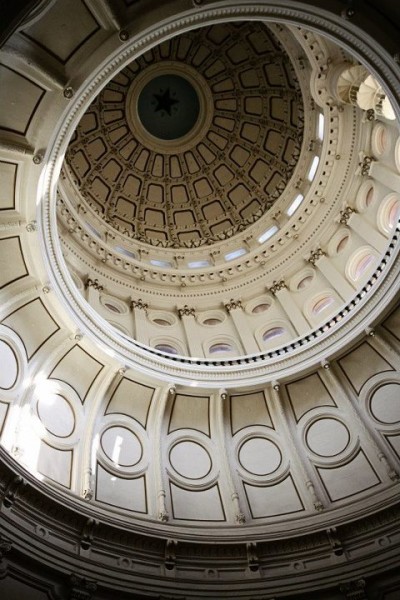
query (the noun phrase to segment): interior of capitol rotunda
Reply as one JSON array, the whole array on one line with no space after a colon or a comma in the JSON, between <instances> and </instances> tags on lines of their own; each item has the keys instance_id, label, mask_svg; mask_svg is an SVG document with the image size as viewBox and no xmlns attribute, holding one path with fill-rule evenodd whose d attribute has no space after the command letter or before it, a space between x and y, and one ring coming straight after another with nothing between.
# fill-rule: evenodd
<instances>
[{"instance_id":1,"label":"interior of capitol rotunda","mask_svg":"<svg viewBox=\"0 0 400 600\"><path fill-rule=\"evenodd\" d=\"M396 32L369 7L358 13L352 2L269 2L111 0L46 0L22 3L1 40L0 71L0 597L10 600L161 599L241 598L245 600L395 600L399 595L400 315L398 307L400 186L399 73Z\"/></svg>"}]
</instances>

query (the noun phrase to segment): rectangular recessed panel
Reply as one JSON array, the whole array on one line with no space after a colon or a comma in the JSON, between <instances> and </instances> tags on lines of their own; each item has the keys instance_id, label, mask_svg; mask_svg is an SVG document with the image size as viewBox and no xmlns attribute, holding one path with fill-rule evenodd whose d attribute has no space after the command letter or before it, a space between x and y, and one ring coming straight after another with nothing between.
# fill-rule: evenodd
<instances>
[{"instance_id":1,"label":"rectangular recessed panel","mask_svg":"<svg viewBox=\"0 0 400 600\"><path fill-rule=\"evenodd\" d=\"M304 507L290 475L286 479L274 485L262 487L250 485L245 483L244 486L251 514L254 519L278 516L303 511Z\"/></svg>"},{"instance_id":2,"label":"rectangular recessed panel","mask_svg":"<svg viewBox=\"0 0 400 600\"><path fill-rule=\"evenodd\" d=\"M317 468L319 475L331 500L335 501L350 497L370 489L381 483L379 479L364 453L361 450L350 462L345 465L333 468Z\"/></svg>"},{"instance_id":3,"label":"rectangular recessed panel","mask_svg":"<svg viewBox=\"0 0 400 600\"><path fill-rule=\"evenodd\" d=\"M28 275L28 272L22 250L20 239L18 236L0 239L0 289Z\"/></svg>"},{"instance_id":4,"label":"rectangular recessed panel","mask_svg":"<svg viewBox=\"0 0 400 600\"><path fill-rule=\"evenodd\" d=\"M18 165L10 162L0 161L0 210L11 210L15 208L15 191Z\"/></svg>"},{"instance_id":5,"label":"rectangular recessed panel","mask_svg":"<svg viewBox=\"0 0 400 600\"><path fill-rule=\"evenodd\" d=\"M354 389L358 394L365 382L377 373L394 370L392 366L371 346L366 342L342 358L338 362Z\"/></svg>"},{"instance_id":6,"label":"rectangular recessed panel","mask_svg":"<svg viewBox=\"0 0 400 600\"><path fill-rule=\"evenodd\" d=\"M40 299L35 299L16 310L3 320L4 324L14 330L21 339L26 350L28 359L32 357L55 332L59 330L59 327L53 319ZM40 322L40 327L37 326Z\"/></svg>"},{"instance_id":7,"label":"rectangular recessed panel","mask_svg":"<svg viewBox=\"0 0 400 600\"><path fill-rule=\"evenodd\" d=\"M400 341L400 308L396 308L383 323L383 327L393 335Z\"/></svg>"},{"instance_id":8,"label":"rectangular recessed panel","mask_svg":"<svg viewBox=\"0 0 400 600\"><path fill-rule=\"evenodd\" d=\"M134 512L147 513L147 508L146 485L144 476L134 479L126 479L112 474L107 471L98 464L97 467L96 490L96 501Z\"/></svg>"},{"instance_id":9,"label":"rectangular recessed panel","mask_svg":"<svg viewBox=\"0 0 400 600\"><path fill-rule=\"evenodd\" d=\"M171 493L171 500L173 515L175 519L179 520L202 521L225 521L225 517L219 492L217 484L208 490L200 491L192 491L181 488L171 483L170 485Z\"/></svg>"},{"instance_id":10,"label":"rectangular recessed panel","mask_svg":"<svg viewBox=\"0 0 400 600\"><path fill-rule=\"evenodd\" d=\"M209 398L205 397L189 396L181 394L176 394L171 411L171 414L168 433L179 429L190 428L201 431L207 435L210 435L209 419Z\"/></svg>"},{"instance_id":11,"label":"rectangular recessed panel","mask_svg":"<svg viewBox=\"0 0 400 600\"><path fill-rule=\"evenodd\" d=\"M33 23L29 28L25 30L24 34L54 56L63 63L67 62L78 49L95 33L100 29L99 25L87 7L83 0L64 0L62 4L55 2L41 17L41 19Z\"/></svg>"},{"instance_id":12,"label":"rectangular recessed panel","mask_svg":"<svg viewBox=\"0 0 400 600\"><path fill-rule=\"evenodd\" d=\"M0 402L0 435L1 435L5 424L9 405L1 401Z\"/></svg>"},{"instance_id":13,"label":"rectangular recessed panel","mask_svg":"<svg viewBox=\"0 0 400 600\"><path fill-rule=\"evenodd\" d=\"M145 386L127 378L123 378L120 382L112 395L106 410L106 414L123 414L133 418L137 421L144 427L146 427L149 409L154 392L154 388Z\"/></svg>"},{"instance_id":14,"label":"rectangular recessed panel","mask_svg":"<svg viewBox=\"0 0 400 600\"><path fill-rule=\"evenodd\" d=\"M1 63L0 68L0 129L17 133L18 134L25 135L33 118L37 108L45 92L45 90L25 76L6 66Z\"/></svg>"},{"instance_id":15,"label":"rectangular recessed panel","mask_svg":"<svg viewBox=\"0 0 400 600\"><path fill-rule=\"evenodd\" d=\"M324 406L336 406L334 401L320 378L318 374L313 374L286 386L291 406L295 415L297 421L299 421L302 416L314 408Z\"/></svg>"},{"instance_id":16,"label":"rectangular recessed panel","mask_svg":"<svg viewBox=\"0 0 400 600\"><path fill-rule=\"evenodd\" d=\"M273 427L273 425L267 406L265 397L263 391L256 392L242 395L235 395L230 397L231 424L232 436L239 430L249 426L258 425Z\"/></svg>"},{"instance_id":17,"label":"rectangular recessed panel","mask_svg":"<svg viewBox=\"0 0 400 600\"><path fill-rule=\"evenodd\" d=\"M88 353L78 346L74 346L71 350L67 352L52 371L50 375L51 378L63 381L70 385L77 393L83 402L97 376L103 367L103 365L95 359Z\"/></svg>"},{"instance_id":18,"label":"rectangular recessed panel","mask_svg":"<svg viewBox=\"0 0 400 600\"><path fill-rule=\"evenodd\" d=\"M385 435L385 437L388 442L399 459L400 457L400 435Z\"/></svg>"},{"instance_id":19,"label":"rectangular recessed panel","mask_svg":"<svg viewBox=\"0 0 400 600\"><path fill-rule=\"evenodd\" d=\"M57 482L63 486L69 488L71 487L71 475L73 450L59 450L41 441L37 458L36 470L44 476ZM35 465L31 461L32 468Z\"/></svg>"}]
</instances>

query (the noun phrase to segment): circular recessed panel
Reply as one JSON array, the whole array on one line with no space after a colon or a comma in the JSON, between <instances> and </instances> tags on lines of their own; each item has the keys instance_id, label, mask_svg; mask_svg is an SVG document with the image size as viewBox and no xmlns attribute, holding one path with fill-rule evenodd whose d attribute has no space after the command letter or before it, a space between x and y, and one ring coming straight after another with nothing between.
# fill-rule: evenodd
<instances>
[{"instance_id":1,"label":"circular recessed panel","mask_svg":"<svg viewBox=\"0 0 400 600\"><path fill-rule=\"evenodd\" d=\"M335 456L345 450L350 440L350 436L347 428L340 422L332 418L322 418L311 425L308 430L306 436L308 447L316 454L327 457Z\"/></svg>"},{"instance_id":2,"label":"circular recessed panel","mask_svg":"<svg viewBox=\"0 0 400 600\"><path fill-rule=\"evenodd\" d=\"M18 372L18 364L14 353L8 344L0 339L0 388L5 389L10 389L15 383L17 378Z\"/></svg>"},{"instance_id":3,"label":"circular recessed panel","mask_svg":"<svg viewBox=\"0 0 400 600\"><path fill-rule=\"evenodd\" d=\"M280 466L282 458L281 453L277 446L272 441L259 437L245 441L239 449L239 461L243 468L252 474L259 475L267 475L273 473Z\"/></svg>"},{"instance_id":4,"label":"circular recessed panel","mask_svg":"<svg viewBox=\"0 0 400 600\"><path fill-rule=\"evenodd\" d=\"M400 422L400 405L399 398L400 388L399 384L391 383L382 386L375 392L371 398L370 405L373 416L380 422L390 424Z\"/></svg>"},{"instance_id":5,"label":"circular recessed panel","mask_svg":"<svg viewBox=\"0 0 400 600\"><path fill-rule=\"evenodd\" d=\"M174 445L170 452L170 463L176 472L183 477L190 479L199 479L204 477L210 472L212 465L210 457L208 453L200 444L190 441L183 441Z\"/></svg>"},{"instance_id":6,"label":"circular recessed panel","mask_svg":"<svg viewBox=\"0 0 400 600\"><path fill-rule=\"evenodd\" d=\"M136 465L140 460L142 456L142 447L140 441L134 433L128 429L120 426L114 426L105 430L101 437L101 445L104 452L109 459L116 465L127 467Z\"/></svg>"},{"instance_id":7,"label":"circular recessed panel","mask_svg":"<svg viewBox=\"0 0 400 600\"><path fill-rule=\"evenodd\" d=\"M151 79L144 87L139 95L137 108L139 119L146 130L155 137L164 140L175 140L184 136L192 130L199 117L200 105L196 91L188 80L176 74L172 73L156 76Z\"/></svg>"},{"instance_id":8,"label":"circular recessed panel","mask_svg":"<svg viewBox=\"0 0 400 600\"><path fill-rule=\"evenodd\" d=\"M75 418L73 410L69 402L62 396L58 394L43 392L37 403L37 412L40 419L46 429L55 436L60 437L68 437L73 433L75 424Z\"/></svg>"}]
</instances>

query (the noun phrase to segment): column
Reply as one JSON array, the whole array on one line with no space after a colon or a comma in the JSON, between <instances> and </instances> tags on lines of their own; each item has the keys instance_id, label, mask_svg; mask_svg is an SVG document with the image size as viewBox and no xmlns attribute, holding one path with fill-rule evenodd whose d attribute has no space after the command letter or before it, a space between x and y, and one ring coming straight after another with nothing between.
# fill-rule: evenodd
<instances>
[{"instance_id":1,"label":"column","mask_svg":"<svg viewBox=\"0 0 400 600\"><path fill-rule=\"evenodd\" d=\"M354 296L355 290L340 272L336 268L321 249L317 249L316 251L311 252L310 258L308 260L311 264L319 270L343 300L348 300Z\"/></svg>"},{"instance_id":2,"label":"column","mask_svg":"<svg viewBox=\"0 0 400 600\"><path fill-rule=\"evenodd\" d=\"M286 441L291 459L293 463L293 471L298 473L302 480L303 490L307 492L308 504L313 506L316 511L322 511L325 507L316 493L317 481L310 465L309 460L297 438L293 432L288 420L288 416L289 412L284 410L279 381L272 382L271 393L274 411L278 420ZM326 496L323 489L319 486L321 493ZM327 498L325 501L328 503Z\"/></svg>"},{"instance_id":3,"label":"column","mask_svg":"<svg viewBox=\"0 0 400 600\"><path fill-rule=\"evenodd\" d=\"M156 518L162 522L167 522L170 517L168 512L166 500L167 494L167 483L164 479L166 471L163 462L163 432L165 424L166 412L168 403L172 402L176 393L176 389L174 385L168 385L167 387L161 388L157 391L157 401L152 403L147 426L153 441L153 459L149 468L149 482L154 482L154 489L156 498L156 502L155 506L150 508L150 510L156 511Z\"/></svg>"},{"instance_id":4,"label":"column","mask_svg":"<svg viewBox=\"0 0 400 600\"><path fill-rule=\"evenodd\" d=\"M204 357L204 354L202 346L198 336L196 335L195 326L196 328L195 319L195 309L185 305L182 309L178 309L178 315L182 322L185 334L190 356L196 358L200 358Z\"/></svg>"},{"instance_id":5,"label":"column","mask_svg":"<svg viewBox=\"0 0 400 600\"><path fill-rule=\"evenodd\" d=\"M103 290L103 286L99 282L97 278L95 279L88 277L86 280L85 285L86 295L86 299L91 306L97 310L97 306L99 302L99 295Z\"/></svg>"},{"instance_id":6,"label":"column","mask_svg":"<svg viewBox=\"0 0 400 600\"><path fill-rule=\"evenodd\" d=\"M304 335L310 331L310 325L305 318L300 309L295 302L286 286L285 282L282 280L278 282L274 282L270 289L272 293L276 298L282 307L288 318L295 328L297 334Z\"/></svg>"},{"instance_id":7,"label":"column","mask_svg":"<svg viewBox=\"0 0 400 600\"><path fill-rule=\"evenodd\" d=\"M135 327L135 339L141 343L148 344L148 339L147 314L148 304L143 302L141 299L135 300L131 299L131 309L133 310Z\"/></svg>"},{"instance_id":8,"label":"column","mask_svg":"<svg viewBox=\"0 0 400 600\"><path fill-rule=\"evenodd\" d=\"M240 300L236 300L231 299L230 302L225 304L225 308L232 319L240 339L243 345L246 354L251 354L258 353L260 350L257 344L252 331L249 326L246 315L243 310Z\"/></svg>"},{"instance_id":9,"label":"column","mask_svg":"<svg viewBox=\"0 0 400 600\"><path fill-rule=\"evenodd\" d=\"M385 252L388 244L388 240L359 214L353 211L347 220L347 223L351 229L366 241L370 245L380 253Z\"/></svg>"},{"instance_id":10,"label":"column","mask_svg":"<svg viewBox=\"0 0 400 600\"><path fill-rule=\"evenodd\" d=\"M390 189L399 193L400 193L400 175L391 170L387 167L377 161L372 161L370 165L369 171L369 175Z\"/></svg>"},{"instance_id":11,"label":"column","mask_svg":"<svg viewBox=\"0 0 400 600\"><path fill-rule=\"evenodd\" d=\"M225 432L225 420L224 416L226 409L225 405L229 400L228 392L224 389L220 389L218 393L213 394L211 397L210 412L212 436L217 449L221 469L220 482L220 488L223 504L227 512L227 517L229 521L233 521L236 525L241 525L245 523L246 517L242 509L239 493L241 486L236 471L232 466L230 459L231 455L230 448L228 447Z\"/></svg>"}]
</instances>

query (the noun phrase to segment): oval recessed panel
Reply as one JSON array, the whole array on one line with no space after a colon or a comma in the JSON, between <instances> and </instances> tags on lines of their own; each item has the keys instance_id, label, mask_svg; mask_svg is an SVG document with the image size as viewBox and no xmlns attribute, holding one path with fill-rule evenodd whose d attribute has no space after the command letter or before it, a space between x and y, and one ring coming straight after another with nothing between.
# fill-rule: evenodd
<instances>
[{"instance_id":1,"label":"oval recessed panel","mask_svg":"<svg viewBox=\"0 0 400 600\"><path fill-rule=\"evenodd\" d=\"M0 341L0 388L5 389L10 389L15 383L17 378L18 372L18 365L15 354L7 343L1 340Z\"/></svg>"},{"instance_id":2,"label":"oval recessed panel","mask_svg":"<svg viewBox=\"0 0 400 600\"><path fill-rule=\"evenodd\" d=\"M118 426L114 426L105 430L101 437L101 445L103 450L106 455L115 465L127 467L136 465L140 460L142 456L142 446L136 435L130 430L124 427Z\"/></svg>"},{"instance_id":3,"label":"oval recessed panel","mask_svg":"<svg viewBox=\"0 0 400 600\"><path fill-rule=\"evenodd\" d=\"M322 418L311 425L308 430L307 435L307 443L310 449L317 455L329 457L334 456L345 450L350 440L348 429L340 422L332 418Z\"/></svg>"},{"instance_id":4,"label":"oval recessed panel","mask_svg":"<svg viewBox=\"0 0 400 600\"><path fill-rule=\"evenodd\" d=\"M374 392L370 402L371 411L375 419L383 423L392 424L400 421L400 401L399 397L400 391L400 385L395 383L391 383L382 386Z\"/></svg>"},{"instance_id":5,"label":"oval recessed panel","mask_svg":"<svg viewBox=\"0 0 400 600\"><path fill-rule=\"evenodd\" d=\"M205 477L210 471L212 466L210 457L208 453L200 444L189 441L185 441L175 444L170 453L170 463L176 472L183 477L190 479L199 479Z\"/></svg>"},{"instance_id":6,"label":"oval recessed panel","mask_svg":"<svg viewBox=\"0 0 400 600\"><path fill-rule=\"evenodd\" d=\"M267 475L274 472L280 466L282 458L281 453L277 446L272 442L264 438L252 438L242 444L239 451L239 461L245 470L252 474L259 475Z\"/></svg>"},{"instance_id":7,"label":"oval recessed panel","mask_svg":"<svg viewBox=\"0 0 400 600\"><path fill-rule=\"evenodd\" d=\"M53 393L47 393L43 392L38 400L37 407L37 411L40 419L46 429L52 434L58 437L68 437L73 433L75 424L75 418L73 410L68 401L61 395Z\"/></svg>"}]
</instances>

